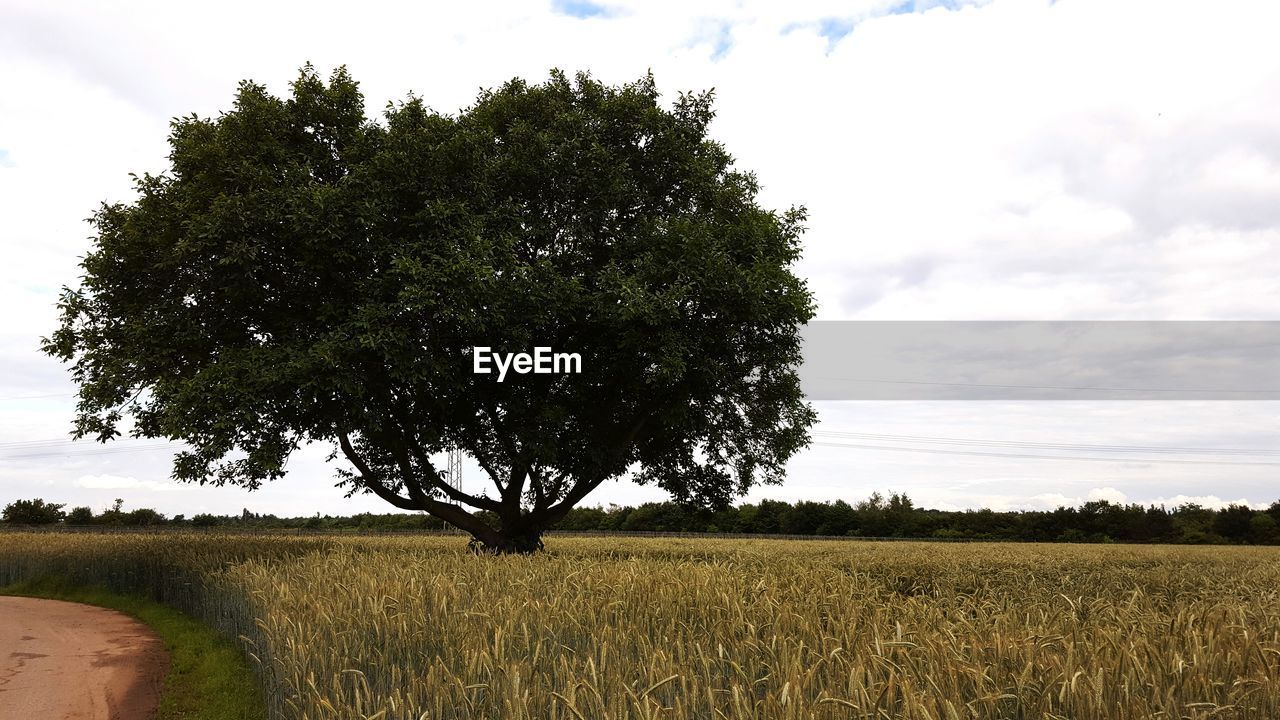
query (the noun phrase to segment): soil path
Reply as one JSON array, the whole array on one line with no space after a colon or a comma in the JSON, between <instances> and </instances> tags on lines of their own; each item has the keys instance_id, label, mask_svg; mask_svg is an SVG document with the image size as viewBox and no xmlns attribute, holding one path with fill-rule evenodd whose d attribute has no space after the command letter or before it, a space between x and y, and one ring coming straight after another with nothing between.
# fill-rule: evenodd
<instances>
[{"instance_id":1,"label":"soil path","mask_svg":"<svg viewBox=\"0 0 1280 720\"><path fill-rule=\"evenodd\" d=\"M62 601L0 596L0 720L148 720L155 715L159 693L168 665L168 657L161 642L149 628L133 618L108 609Z\"/></svg>"}]
</instances>

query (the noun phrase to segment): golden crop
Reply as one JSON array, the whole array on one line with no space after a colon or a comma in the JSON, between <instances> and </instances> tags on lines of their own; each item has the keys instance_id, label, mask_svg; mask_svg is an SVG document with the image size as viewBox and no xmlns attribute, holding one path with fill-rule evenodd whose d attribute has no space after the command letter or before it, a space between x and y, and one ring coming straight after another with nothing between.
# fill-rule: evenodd
<instances>
[{"instance_id":1,"label":"golden crop","mask_svg":"<svg viewBox=\"0 0 1280 720\"><path fill-rule=\"evenodd\" d=\"M457 537L352 538L168 533L152 535L0 534L0 584L48 573L155 596L189 610L243 641L263 674L273 718L509 718L513 719L984 718L1280 718L1280 550L1260 548L635 539L552 537L547 553L530 557L475 557Z\"/></svg>"}]
</instances>

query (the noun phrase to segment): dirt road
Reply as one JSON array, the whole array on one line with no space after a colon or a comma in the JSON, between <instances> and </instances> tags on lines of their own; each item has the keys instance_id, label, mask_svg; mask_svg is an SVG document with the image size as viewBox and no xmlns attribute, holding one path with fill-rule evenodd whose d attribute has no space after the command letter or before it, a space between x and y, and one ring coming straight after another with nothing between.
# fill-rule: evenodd
<instances>
[{"instance_id":1,"label":"dirt road","mask_svg":"<svg viewBox=\"0 0 1280 720\"><path fill-rule=\"evenodd\" d=\"M0 720L146 720L154 716L168 661L167 653L153 632L139 621L111 610L71 602L0 596Z\"/></svg>"}]
</instances>

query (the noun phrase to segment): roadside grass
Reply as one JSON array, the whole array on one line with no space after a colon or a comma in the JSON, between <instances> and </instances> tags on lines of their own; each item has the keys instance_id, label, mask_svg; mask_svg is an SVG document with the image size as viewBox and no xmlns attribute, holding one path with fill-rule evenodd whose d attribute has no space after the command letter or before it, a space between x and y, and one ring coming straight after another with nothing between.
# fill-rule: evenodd
<instances>
[{"instance_id":1,"label":"roadside grass","mask_svg":"<svg viewBox=\"0 0 1280 720\"><path fill-rule=\"evenodd\" d=\"M164 683L157 720L263 720L266 716L261 685L235 645L204 624L177 610L137 596L114 594L100 587L78 587L53 576L0 587L0 594L73 601L116 610L139 619L157 633L170 655L170 664Z\"/></svg>"}]
</instances>

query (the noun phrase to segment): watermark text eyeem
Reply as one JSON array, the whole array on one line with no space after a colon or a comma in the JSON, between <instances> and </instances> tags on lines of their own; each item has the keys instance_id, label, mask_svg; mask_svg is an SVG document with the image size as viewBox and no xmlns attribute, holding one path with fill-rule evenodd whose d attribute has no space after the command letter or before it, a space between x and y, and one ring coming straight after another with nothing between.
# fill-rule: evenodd
<instances>
[{"instance_id":1,"label":"watermark text eyeem","mask_svg":"<svg viewBox=\"0 0 1280 720\"><path fill-rule=\"evenodd\" d=\"M490 374L495 367L498 374L497 382L503 382L508 371L513 370L519 374L580 374L582 365L581 356L577 353L555 353L548 347L535 347L532 355L528 353L507 353L493 352L490 346L474 346L473 351L473 371L477 374Z\"/></svg>"}]
</instances>

